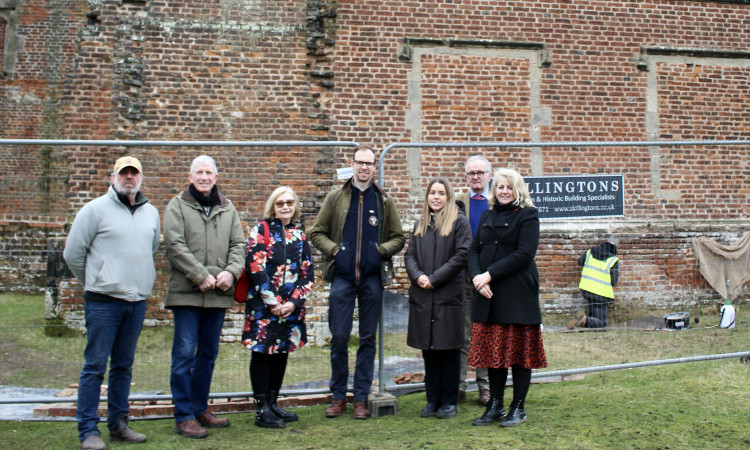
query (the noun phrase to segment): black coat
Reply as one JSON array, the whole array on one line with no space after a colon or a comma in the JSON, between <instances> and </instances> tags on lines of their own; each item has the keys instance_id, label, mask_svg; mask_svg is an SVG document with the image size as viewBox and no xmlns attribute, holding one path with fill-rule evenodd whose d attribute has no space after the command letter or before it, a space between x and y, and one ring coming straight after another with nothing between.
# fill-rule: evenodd
<instances>
[{"instance_id":1,"label":"black coat","mask_svg":"<svg viewBox=\"0 0 750 450\"><path fill-rule=\"evenodd\" d=\"M437 350L458 349L463 346L464 336L464 270L466 266L466 257L472 239L471 226L468 219L460 214L453 225L453 229L448 236L441 236L438 230L430 226L423 236L412 235L405 257L406 270L412 283L409 289L409 316L407 344L412 347L425 350ZM427 275L434 289L430 290L423 289L415 282L422 274Z\"/></svg>"},{"instance_id":2,"label":"black coat","mask_svg":"<svg viewBox=\"0 0 750 450\"><path fill-rule=\"evenodd\" d=\"M473 277L486 271L491 275L490 287L494 295L490 300L475 291L472 321L499 324L541 324L541 313L539 303L539 276L534 259L539 242L539 221L537 208L531 207L518 208L512 205L497 205L483 213L468 256L469 274Z\"/></svg>"}]
</instances>

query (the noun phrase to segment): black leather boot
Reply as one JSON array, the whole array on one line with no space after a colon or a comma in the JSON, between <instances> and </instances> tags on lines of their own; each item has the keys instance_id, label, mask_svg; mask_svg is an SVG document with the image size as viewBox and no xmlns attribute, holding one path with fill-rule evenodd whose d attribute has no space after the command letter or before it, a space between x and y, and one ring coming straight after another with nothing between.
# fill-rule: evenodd
<instances>
[{"instance_id":1,"label":"black leather boot","mask_svg":"<svg viewBox=\"0 0 750 450\"><path fill-rule=\"evenodd\" d=\"M504 417L506 412L502 405L503 405L503 398L491 398L487 405L485 413L480 417L473 420L472 424L476 426L486 426L500 421Z\"/></svg>"},{"instance_id":2,"label":"black leather boot","mask_svg":"<svg viewBox=\"0 0 750 450\"><path fill-rule=\"evenodd\" d=\"M277 405L277 401L279 392L271 390L273 391L269 391L269 404L271 411L285 423L294 422L300 420L297 414L292 412L286 411L282 409Z\"/></svg>"},{"instance_id":3,"label":"black leather boot","mask_svg":"<svg viewBox=\"0 0 750 450\"><path fill-rule=\"evenodd\" d=\"M254 396L256 404L256 414L255 425L264 428L281 428L285 427L285 423L279 418L276 415L270 408L269 396L266 394L255 394Z\"/></svg>"},{"instance_id":4,"label":"black leather boot","mask_svg":"<svg viewBox=\"0 0 750 450\"><path fill-rule=\"evenodd\" d=\"M503 417L500 423L501 426L506 427L511 427L519 425L527 420L527 416L524 409L524 401L522 400L520 401L515 401L511 403L510 408L508 414Z\"/></svg>"}]
</instances>

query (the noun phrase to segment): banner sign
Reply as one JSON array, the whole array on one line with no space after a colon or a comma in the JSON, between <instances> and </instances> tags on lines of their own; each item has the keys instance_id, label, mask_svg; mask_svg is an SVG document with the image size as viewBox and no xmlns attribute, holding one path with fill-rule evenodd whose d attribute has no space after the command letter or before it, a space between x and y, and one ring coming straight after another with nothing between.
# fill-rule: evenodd
<instances>
[{"instance_id":1,"label":"banner sign","mask_svg":"<svg viewBox=\"0 0 750 450\"><path fill-rule=\"evenodd\" d=\"M624 216L624 194L623 175L545 176L541 177L523 177L529 189L532 200L539 211L539 219L578 218L618 216Z\"/></svg>"}]
</instances>

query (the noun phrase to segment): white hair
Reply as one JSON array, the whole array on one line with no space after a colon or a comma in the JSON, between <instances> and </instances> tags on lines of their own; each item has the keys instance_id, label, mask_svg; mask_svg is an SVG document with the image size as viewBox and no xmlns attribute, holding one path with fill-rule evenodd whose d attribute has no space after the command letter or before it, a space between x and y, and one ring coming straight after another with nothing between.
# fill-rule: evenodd
<instances>
[{"instance_id":1,"label":"white hair","mask_svg":"<svg viewBox=\"0 0 750 450\"><path fill-rule=\"evenodd\" d=\"M215 174L218 175L218 170L214 159L207 155L200 155L193 160L191 164L189 173L194 173L195 168L198 164L207 163L211 165Z\"/></svg>"},{"instance_id":2,"label":"white hair","mask_svg":"<svg viewBox=\"0 0 750 450\"><path fill-rule=\"evenodd\" d=\"M491 164L487 158L483 155L479 154L471 156L467 160L465 166L465 170L468 170L468 165L473 161L480 161L484 163L486 168L485 169L486 172L491 174L492 172Z\"/></svg>"}]
</instances>

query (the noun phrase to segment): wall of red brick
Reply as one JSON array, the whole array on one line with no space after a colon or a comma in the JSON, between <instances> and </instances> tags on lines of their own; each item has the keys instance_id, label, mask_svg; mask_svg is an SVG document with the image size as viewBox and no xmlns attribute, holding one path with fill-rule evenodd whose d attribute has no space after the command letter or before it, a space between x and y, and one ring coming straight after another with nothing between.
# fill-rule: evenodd
<instances>
[{"instance_id":1,"label":"wall of red brick","mask_svg":"<svg viewBox=\"0 0 750 450\"><path fill-rule=\"evenodd\" d=\"M156 140L346 140L383 147L396 141L624 141L747 138L750 125L747 102L750 5L746 2L576 1L523 2L483 1L225 1L142 2L61 0L53 2L37 0L20 3L18 33L22 37L14 75L0 79L0 120L3 138L34 138ZM729 243L745 232L748 215L748 151L745 146L615 147L482 148L495 167L510 165L526 175L623 174L625 179L625 218L544 222L539 257L546 311L570 311L578 301L576 257L582 250L609 235L620 240L623 276L618 294L632 301L665 307L678 299L689 304L718 298L701 279L689 242L693 235L708 235ZM4 244L0 263L21 273L46 262L44 239L60 237L80 205L103 193L113 161L125 152L141 158L146 172L144 191L160 210L185 186L185 174L191 158L206 151L216 157L221 172L219 185L236 204L247 225L259 219L264 199L276 184L290 184L302 195L308 227L325 193L336 184L335 169L347 165L350 149L305 147L274 149L163 147L72 147L0 146L0 188L7 193L0 205L3 236L17 244ZM475 149L394 149L385 157L385 186L395 197L408 230L420 212L425 184L434 175L448 176L464 191L463 162ZM40 276L6 282L7 289L33 291L43 288ZM312 301L324 319L325 294ZM166 318L154 297L154 322ZM405 293L406 277L401 271L397 291ZM22 244L29 234L42 237L33 244ZM21 231L40 221L55 224Z\"/></svg>"}]
</instances>

